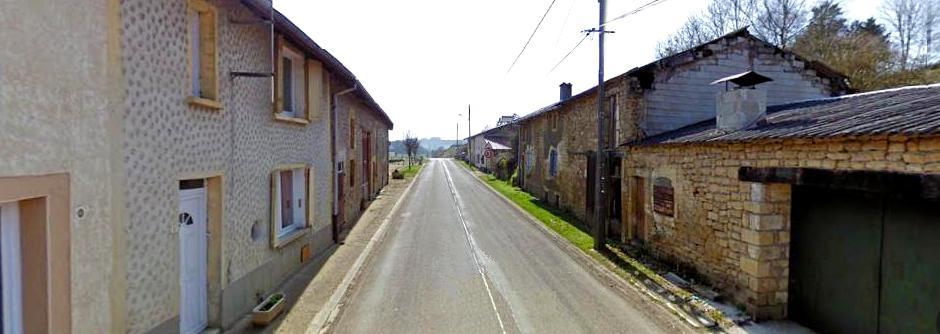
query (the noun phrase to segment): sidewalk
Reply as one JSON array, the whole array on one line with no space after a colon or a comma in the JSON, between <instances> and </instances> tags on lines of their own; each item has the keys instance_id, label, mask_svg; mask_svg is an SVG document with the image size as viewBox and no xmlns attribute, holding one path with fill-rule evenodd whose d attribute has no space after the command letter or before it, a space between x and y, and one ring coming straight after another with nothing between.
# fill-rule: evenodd
<instances>
[{"instance_id":1,"label":"sidewalk","mask_svg":"<svg viewBox=\"0 0 940 334\"><path fill-rule=\"evenodd\" d=\"M342 243L335 245L319 256L309 265L301 269L280 287L286 293L288 302L287 309L274 323L265 327L256 327L252 325L250 315L245 317L225 333L305 333L309 324L325 305L346 275L387 216L408 187L417 178L413 177L403 180L389 179L389 184L370 205L350 231Z\"/></svg>"}]
</instances>

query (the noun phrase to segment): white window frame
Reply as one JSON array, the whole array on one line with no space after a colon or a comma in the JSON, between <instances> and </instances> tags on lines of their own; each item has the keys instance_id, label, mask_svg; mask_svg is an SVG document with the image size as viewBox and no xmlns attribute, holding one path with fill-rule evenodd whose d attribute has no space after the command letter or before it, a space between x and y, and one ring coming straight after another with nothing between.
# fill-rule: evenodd
<instances>
[{"instance_id":1,"label":"white window frame","mask_svg":"<svg viewBox=\"0 0 940 334\"><path fill-rule=\"evenodd\" d=\"M276 239L279 240L307 227L307 212L310 201L308 197L308 181L307 168L303 167L289 168L277 171L275 180L273 193L274 199L271 203L276 203L276 206L272 207L274 220L273 223L275 227L274 231ZM281 197L281 174L288 171L292 172L292 194L291 203L295 205L291 209L293 212L293 224L287 226L283 226L282 219L283 205L284 203Z\"/></svg>"},{"instance_id":2,"label":"white window frame","mask_svg":"<svg viewBox=\"0 0 940 334\"><path fill-rule=\"evenodd\" d=\"M306 77L305 72L306 64L305 57L291 48L286 46L282 48L281 56L282 76L290 76L290 100L287 99L286 91L282 91L281 94L284 99L282 106L281 115L293 118L305 118L306 90ZM291 61L291 68L287 68L283 66L285 57ZM282 81L282 89L286 89L283 87L284 77L278 79Z\"/></svg>"}]
</instances>

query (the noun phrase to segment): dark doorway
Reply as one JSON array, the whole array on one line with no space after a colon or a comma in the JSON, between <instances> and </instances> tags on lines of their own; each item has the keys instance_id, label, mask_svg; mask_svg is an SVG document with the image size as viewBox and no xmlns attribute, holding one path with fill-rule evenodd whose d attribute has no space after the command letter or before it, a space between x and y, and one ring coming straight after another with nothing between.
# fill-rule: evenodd
<instances>
[{"instance_id":1,"label":"dark doorway","mask_svg":"<svg viewBox=\"0 0 940 334\"><path fill-rule=\"evenodd\" d=\"M593 151L589 151L587 154L587 164L586 168L587 172L586 182L585 211L586 213L585 220L593 222L588 226L593 225L595 189L596 159Z\"/></svg>"},{"instance_id":2,"label":"dark doorway","mask_svg":"<svg viewBox=\"0 0 940 334\"><path fill-rule=\"evenodd\" d=\"M897 198L891 194L833 189L807 186L795 186L793 193L789 296L789 314L792 319L818 331L829 333L940 333L936 319L940 314L940 222L940 203L916 198Z\"/></svg>"}]
</instances>

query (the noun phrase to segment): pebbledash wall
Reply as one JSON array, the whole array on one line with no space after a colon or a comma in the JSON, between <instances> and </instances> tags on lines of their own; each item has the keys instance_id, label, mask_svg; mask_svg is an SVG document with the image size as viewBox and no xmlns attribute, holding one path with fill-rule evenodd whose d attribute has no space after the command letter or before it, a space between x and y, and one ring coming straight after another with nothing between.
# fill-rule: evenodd
<instances>
[{"instance_id":1,"label":"pebbledash wall","mask_svg":"<svg viewBox=\"0 0 940 334\"><path fill-rule=\"evenodd\" d=\"M301 246L310 245L314 256L331 244L330 230L331 176L330 124L328 111L308 125L276 121L272 115L271 80L264 78L229 77L229 71L269 71L271 64L271 29L266 25L234 24L230 19L251 20L257 18L238 1L224 0L207 1L217 9L219 99L225 108L214 110L187 104L190 79L188 40L187 0L160 1L128 0L121 4L124 81L127 97L121 113L125 135L123 155L126 209L123 217L118 217L126 234L123 269L126 277L122 322L127 332L134 333L178 331L179 295L179 238L175 228L179 207L179 180L219 175L222 182L221 252L218 256L221 291L214 296L210 288L210 327L226 327L252 308L260 297L269 293L292 272L301 266ZM310 232L280 249L273 249L271 239L271 175L278 167L290 164L308 164L315 182L311 192L315 206Z\"/></svg>"},{"instance_id":2,"label":"pebbledash wall","mask_svg":"<svg viewBox=\"0 0 940 334\"><path fill-rule=\"evenodd\" d=\"M653 193L652 180L662 177L670 180L674 191L674 217L654 212L651 200L647 200L642 208L633 208L633 201L625 201L624 215L629 216L639 209L650 225L646 235L636 236L632 218L623 238L629 240L635 237L645 239L652 253L661 259L693 268L719 289L760 318L780 318L785 315L788 292L791 188L789 184L768 184L739 181L739 168L744 167L782 167L901 172L912 173L940 173L940 137L912 138L901 136L869 138L759 141L744 143L725 143L642 146L626 147L623 166L626 173L623 198L630 198L630 183L645 177L643 188L647 199Z\"/></svg>"},{"instance_id":3,"label":"pebbledash wall","mask_svg":"<svg viewBox=\"0 0 940 334\"><path fill-rule=\"evenodd\" d=\"M752 69L775 80L756 88L767 91L769 105L799 100L840 95L844 93L840 80L844 79L839 74L821 73L816 69L824 70L791 53L782 51L754 37L746 30L739 30L695 48L632 70L606 81L606 105L616 105L618 110L606 109L616 116L616 124L610 131L609 147L614 147L633 140L675 129L715 117L715 95L726 88L722 85L709 85L715 80ZM519 166L524 173L523 188L532 194L571 212L580 219L586 219L588 154L596 150L596 87L521 118L520 146L522 159ZM558 151L558 176L549 175L549 154L553 149ZM552 117L559 117L556 127L552 127Z\"/></svg>"},{"instance_id":4,"label":"pebbledash wall","mask_svg":"<svg viewBox=\"0 0 940 334\"><path fill-rule=\"evenodd\" d=\"M343 213L338 223L341 227L350 228L349 224L355 222L362 212L362 206L373 199L388 182L388 133L391 125L387 123L354 92L350 92L334 98L336 125L335 133L336 163L343 162L344 179L341 185L337 183L336 187L343 187ZM371 133L370 147L372 164L367 171L363 164L363 152L362 141L366 132ZM332 81L332 91L341 92L352 87L340 85L338 81ZM372 189L367 189L368 177L372 179ZM354 177L354 184L350 184L350 177ZM355 166L351 167L350 162Z\"/></svg>"},{"instance_id":5,"label":"pebbledash wall","mask_svg":"<svg viewBox=\"0 0 940 334\"><path fill-rule=\"evenodd\" d=\"M57 333L109 333L112 316L109 311L115 305L113 283L121 277L112 274L114 246L119 229L111 209L119 205L122 194L116 187L118 183L112 177L122 162L110 153L119 147L118 119L114 113L120 103L119 2L114 0L32 0L28 1L7 1L0 5L0 20L4 27L0 32L0 83L0 167L0 202L19 201L36 196L45 200L48 228L52 235L65 236L64 242L48 245L49 254L43 260L33 252L25 261L55 261L66 266L50 265L46 281L61 280L65 285L53 285L48 300L53 301L47 324L51 326L35 331ZM24 315L35 317L37 301L24 294ZM75 215L80 210L85 214Z\"/></svg>"}]
</instances>

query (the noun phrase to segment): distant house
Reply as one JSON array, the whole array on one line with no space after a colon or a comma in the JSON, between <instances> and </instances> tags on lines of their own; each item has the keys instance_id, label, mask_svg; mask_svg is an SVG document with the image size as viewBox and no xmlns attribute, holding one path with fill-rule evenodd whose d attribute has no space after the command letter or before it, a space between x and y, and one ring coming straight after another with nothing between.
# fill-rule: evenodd
<instances>
[{"instance_id":1,"label":"distant house","mask_svg":"<svg viewBox=\"0 0 940 334\"><path fill-rule=\"evenodd\" d=\"M715 79L753 69L775 80L758 88L767 92L769 101L773 103L842 95L847 89L846 78L822 64L806 60L795 54L777 48L742 29L669 57L658 60L607 80L605 95L607 114L612 117L605 141L612 147L641 138L672 130L714 117L715 95L725 87L709 85ZM596 150L597 146L596 87L573 96L571 84L561 84L560 101L518 119L519 136L519 181L526 191L573 214L586 221L593 216ZM620 194L621 157L613 150L602 155L610 167L606 174L609 194ZM614 236L620 235L621 196L610 196L606 215L610 218L610 233Z\"/></svg>"},{"instance_id":2,"label":"distant house","mask_svg":"<svg viewBox=\"0 0 940 334\"><path fill-rule=\"evenodd\" d=\"M504 116L500 118L497 127L480 132L469 138L470 148L470 162L479 169L487 171L494 171L498 160L495 154L498 153L502 154L501 159L506 159L507 163L514 164L516 160L515 151L518 130L514 121L516 116ZM488 148L492 156L486 157Z\"/></svg>"},{"instance_id":3,"label":"distant house","mask_svg":"<svg viewBox=\"0 0 940 334\"><path fill-rule=\"evenodd\" d=\"M716 117L672 131L629 142L620 149L623 154L625 238L645 245L656 257L691 268L759 319L790 318L820 332L861 333L885 332L924 333L937 331L937 312L940 308L940 223L940 85L896 89L832 98L820 98L766 106L772 90L733 90L720 93Z\"/></svg>"}]
</instances>

